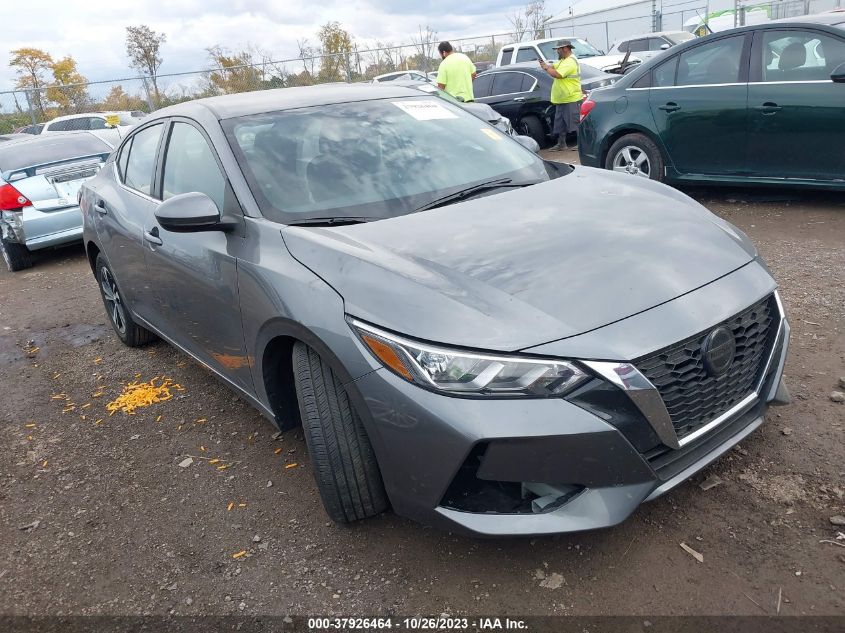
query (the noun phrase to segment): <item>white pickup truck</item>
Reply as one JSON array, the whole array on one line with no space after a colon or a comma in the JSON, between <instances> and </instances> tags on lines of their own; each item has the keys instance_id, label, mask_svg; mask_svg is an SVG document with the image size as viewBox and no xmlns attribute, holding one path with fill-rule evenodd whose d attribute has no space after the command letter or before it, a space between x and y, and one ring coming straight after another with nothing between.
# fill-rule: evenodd
<instances>
[{"instance_id":1,"label":"white pickup truck","mask_svg":"<svg viewBox=\"0 0 845 633\"><path fill-rule=\"evenodd\" d=\"M496 66L505 66L513 63L537 61L541 59L550 62L557 60L558 56L554 49L554 43L561 39L568 39L573 45L573 53L581 63L606 72L617 73L621 70L625 55L605 55L584 39L572 37L566 38L555 37L515 43L506 45L500 49L496 62ZM633 64L638 64L642 60L634 56L630 56L627 63L629 67Z\"/></svg>"}]
</instances>

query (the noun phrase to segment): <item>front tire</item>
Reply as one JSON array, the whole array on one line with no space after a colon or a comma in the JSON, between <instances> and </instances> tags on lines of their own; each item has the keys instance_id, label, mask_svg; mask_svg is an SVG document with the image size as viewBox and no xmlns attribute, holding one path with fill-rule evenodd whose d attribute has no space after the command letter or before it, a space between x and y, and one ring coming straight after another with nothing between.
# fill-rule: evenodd
<instances>
[{"instance_id":1,"label":"front tire","mask_svg":"<svg viewBox=\"0 0 845 633\"><path fill-rule=\"evenodd\" d=\"M661 182L665 181L665 163L661 151L653 141L643 134L635 133L623 136L613 143L608 152L605 163L606 169L641 177Z\"/></svg>"},{"instance_id":2,"label":"front tire","mask_svg":"<svg viewBox=\"0 0 845 633\"><path fill-rule=\"evenodd\" d=\"M533 138L542 149L546 144L546 135L544 127L540 119L533 115L526 115L519 120L516 127L518 133Z\"/></svg>"},{"instance_id":3,"label":"front tire","mask_svg":"<svg viewBox=\"0 0 845 633\"><path fill-rule=\"evenodd\" d=\"M10 272L15 272L32 267L33 263L33 257L31 252L24 245L8 241L0 237L0 250L7 267Z\"/></svg>"},{"instance_id":4,"label":"front tire","mask_svg":"<svg viewBox=\"0 0 845 633\"><path fill-rule=\"evenodd\" d=\"M114 275L105 259L102 255L98 255L96 261L97 279L99 283L101 295L108 318L116 334L124 344L130 347L140 347L153 341L156 337L150 331L135 323L132 318L115 279Z\"/></svg>"},{"instance_id":5,"label":"front tire","mask_svg":"<svg viewBox=\"0 0 845 633\"><path fill-rule=\"evenodd\" d=\"M347 523L379 514L388 508L388 503L375 455L362 423L349 400L348 395L330 367L324 363L315 351L303 343L297 342L293 349L293 368L303 429L313 466L314 475L323 504L330 518L337 523Z\"/></svg>"}]
</instances>

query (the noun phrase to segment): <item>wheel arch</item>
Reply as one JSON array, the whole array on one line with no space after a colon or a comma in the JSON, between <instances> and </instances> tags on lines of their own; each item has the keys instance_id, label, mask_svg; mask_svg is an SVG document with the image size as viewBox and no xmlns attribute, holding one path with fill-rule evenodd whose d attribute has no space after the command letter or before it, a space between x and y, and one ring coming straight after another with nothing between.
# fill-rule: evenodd
<instances>
[{"instance_id":1,"label":"wheel arch","mask_svg":"<svg viewBox=\"0 0 845 633\"><path fill-rule=\"evenodd\" d=\"M619 127L607 134L602 141L599 155L601 168L604 168L609 150L614 143L620 138L628 134L641 134L647 137L655 144L662 154L665 168L671 165L671 160L657 134L645 127L637 124L628 124L623 127Z\"/></svg>"},{"instance_id":2,"label":"wheel arch","mask_svg":"<svg viewBox=\"0 0 845 633\"><path fill-rule=\"evenodd\" d=\"M256 385L260 390L259 396L273 413L276 425L283 431L297 427L301 424L301 420L294 379L292 355L294 345L298 342L304 343L315 350L321 358L339 378L358 408L361 403L356 390L348 387L354 378L330 347L312 330L298 322L279 317L270 321L261 328L256 344L255 361L257 365L255 371Z\"/></svg>"},{"instance_id":3,"label":"wheel arch","mask_svg":"<svg viewBox=\"0 0 845 633\"><path fill-rule=\"evenodd\" d=\"M85 244L86 255L88 259L89 265L95 278L97 274L96 269L96 263L97 257L101 254L101 250L94 241L90 240Z\"/></svg>"}]
</instances>

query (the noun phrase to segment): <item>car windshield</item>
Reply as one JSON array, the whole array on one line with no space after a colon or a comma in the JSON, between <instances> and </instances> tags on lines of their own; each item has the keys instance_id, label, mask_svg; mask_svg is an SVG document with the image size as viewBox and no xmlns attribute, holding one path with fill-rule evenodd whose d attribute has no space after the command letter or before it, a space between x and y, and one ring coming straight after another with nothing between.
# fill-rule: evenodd
<instances>
[{"instance_id":1,"label":"car windshield","mask_svg":"<svg viewBox=\"0 0 845 633\"><path fill-rule=\"evenodd\" d=\"M223 122L227 136L265 218L286 224L315 218L382 219L410 213L440 198L492 180L508 180L508 186L530 184L550 179L544 163L533 153L465 111L442 100L421 96L318 106L235 118Z\"/></svg>"},{"instance_id":2,"label":"car windshield","mask_svg":"<svg viewBox=\"0 0 845 633\"><path fill-rule=\"evenodd\" d=\"M679 44L683 42L695 39L696 36L694 34L685 32L676 32L669 34L665 35L666 39L670 40L674 44Z\"/></svg>"},{"instance_id":3,"label":"car windshield","mask_svg":"<svg viewBox=\"0 0 845 633\"><path fill-rule=\"evenodd\" d=\"M577 58L585 58L599 56L603 54L585 40L574 38L569 40L573 45L573 52ZM538 45L546 60L555 60L559 57L554 49L555 41L548 41Z\"/></svg>"}]
</instances>

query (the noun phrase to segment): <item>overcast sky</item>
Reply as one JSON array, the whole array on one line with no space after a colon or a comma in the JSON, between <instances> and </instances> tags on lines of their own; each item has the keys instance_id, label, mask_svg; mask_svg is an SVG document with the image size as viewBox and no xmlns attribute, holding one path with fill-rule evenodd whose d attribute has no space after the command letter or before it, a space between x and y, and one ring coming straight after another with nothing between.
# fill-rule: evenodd
<instances>
[{"instance_id":1,"label":"overcast sky","mask_svg":"<svg viewBox=\"0 0 845 633\"><path fill-rule=\"evenodd\" d=\"M429 25L442 37L474 36L508 31L508 15L528 0L244 0L5 0L2 15L6 25L0 46L0 91L13 88L15 75L8 65L11 50L24 46L40 47L57 59L69 54L77 60L80 72L90 80L127 77L135 74L128 67L125 52L125 26L145 24L169 37L161 50L164 61L161 73L207 68L205 48L218 44L233 50L241 49L250 43L270 52L278 59L297 57L296 40L306 38L315 43L318 26L336 19L361 43L383 41L410 43L410 36L416 33L419 25ZM559 13L566 0L546 1L550 13Z\"/></svg>"}]
</instances>

